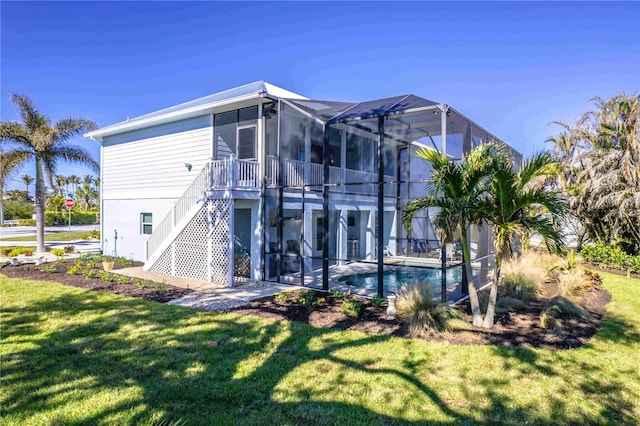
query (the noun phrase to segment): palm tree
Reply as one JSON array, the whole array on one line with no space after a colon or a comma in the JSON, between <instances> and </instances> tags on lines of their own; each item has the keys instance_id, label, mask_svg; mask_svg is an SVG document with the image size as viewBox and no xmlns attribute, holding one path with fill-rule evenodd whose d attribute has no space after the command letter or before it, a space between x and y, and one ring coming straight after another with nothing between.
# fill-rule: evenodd
<instances>
[{"instance_id":1,"label":"palm tree","mask_svg":"<svg viewBox=\"0 0 640 426\"><path fill-rule=\"evenodd\" d=\"M0 149L7 145L8 149L4 154L18 163L22 164L31 158L35 158L35 211L36 217L37 251L44 252L44 206L45 202L44 183L44 172L52 187L58 161L68 161L86 165L97 171L100 166L84 148L68 144L68 140L75 136L96 128L95 122L81 118L69 118L63 119L52 125L49 119L37 109L31 99L25 96L13 94L9 98L15 106L23 122L0 122Z\"/></svg>"},{"instance_id":2,"label":"palm tree","mask_svg":"<svg viewBox=\"0 0 640 426\"><path fill-rule=\"evenodd\" d=\"M615 244L624 240L629 252L640 252L640 95L627 96L623 93L606 100L594 98L597 108L581 116L573 127L563 123L555 123L564 127L561 136L548 139L554 144L554 154L563 166L564 173L560 177L558 184L567 197L571 211L580 221L590 239L603 244Z\"/></svg>"},{"instance_id":3,"label":"palm tree","mask_svg":"<svg viewBox=\"0 0 640 426\"><path fill-rule=\"evenodd\" d=\"M98 191L89 183L84 182L77 190L76 195L81 202L80 203L83 207L85 211L89 210L92 205L94 204L98 197Z\"/></svg>"},{"instance_id":4,"label":"palm tree","mask_svg":"<svg viewBox=\"0 0 640 426\"><path fill-rule=\"evenodd\" d=\"M65 190L66 191L64 187L67 183L67 178L64 176L60 175L56 175L53 183L59 194L60 195L64 195Z\"/></svg>"},{"instance_id":5,"label":"palm tree","mask_svg":"<svg viewBox=\"0 0 640 426\"><path fill-rule=\"evenodd\" d=\"M468 229L471 224L480 224L483 219L481 206L482 200L487 191L493 163L496 157L503 155L500 146L494 143L488 143L474 149L458 163L450 162L446 155L428 148L422 148L415 155L431 163L433 171L428 188L428 195L410 202L406 207L403 213L403 221L407 230L411 232L413 218L420 210L437 207L438 212L435 216L433 222L441 237L441 244L452 241L456 232L460 233L463 252L463 260L467 278L469 282L468 291L473 317L473 325L482 326L482 316L477 291L477 285L471 269L471 255L468 236Z\"/></svg>"},{"instance_id":6,"label":"palm tree","mask_svg":"<svg viewBox=\"0 0 640 426\"><path fill-rule=\"evenodd\" d=\"M32 176L28 175L23 175L21 178L26 187L27 194L29 192L29 188L30 184L34 181L34 178Z\"/></svg>"},{"instance_id":7,"label":"palm tree","mask_svg":"<svg viewBox=\"0 0 640 426\"><path fill-rule=\"evenodd\" d=\"M19 168L25 158L23 155L14 153L8 153L4 152L0 148L0 225L2 225L4 220L4 211L3 207L4 203L4 185L8 178L12 176Z\"/></svg>"},{"instance_id":8,"label":"palm tree","mask_svg":"<svg viewBox=\"0 0 640 426\"><path fill-rule=\"evenodd\" d=\"M78 186L78 185L81 181L80 177L76 175L72 175L67 178L68 179L68 183L71 184L73 189L68 192L71 194L75 194L77 190Z\"/></svg>"},{"instance_id":9,"label":"palm tree","mask_svg":"<svg viewBox=\"0 0 640 426\"><path fill-rule=\"evenodd\" d=\"M512 161L502 156L497 157L491 179L489 197L485 198L482 206L483 214L491 224L496 255L495 273L490 292L490 299L482 326L486 328L493 328L498 285L501 278L500 271L502 263L513 256L515 243L521 237L537 231L542 237L550 253L563 252L564 244L557 225L564 217L565 204L558 191L549 188L547 177L558 172L554 161L550 153L539 153L523 163L519 171L514 171Z\"/></svg>"}]
</instances>

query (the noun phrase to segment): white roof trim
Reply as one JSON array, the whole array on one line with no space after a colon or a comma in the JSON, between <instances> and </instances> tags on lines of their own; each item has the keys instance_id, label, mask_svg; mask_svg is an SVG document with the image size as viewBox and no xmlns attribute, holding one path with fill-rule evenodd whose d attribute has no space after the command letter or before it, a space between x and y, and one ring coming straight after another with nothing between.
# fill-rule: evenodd
<instances>
[{"instance_id":1,"label":"white roof trim","mask_svg":"<svg viewBox=\"0 0 640 426\"><path fill-rule=\"evenodd\" d=\"M143 119L136 119L133 121L127 121L118 123L84 134L85 137L101 141L104 137L122 133L175 121L200 115L219 107L226 105L253 99L265 98L260 93L254 93L248 95L227 99L193 107Z\"/></svg>"},{"instance_id":2,"label":"white roof trim","mask_svg":"<svg viewBox=\"0 0 640 426\"><path fill-rule=\"evenodd\" d=\"M130 121L126 121L107 126L84 134L84 137L90 138L95 140L102 141L104 137L140 129L167 123L200 115L213 112L214 110L224 106L245 101L265 99L269 96L280 98L283 97L297 99L309 99L300 95L278 87L265 82L261 82L265 90L262 90L247 94L230 98L213 101L208 103L171 111L163 114L162 110L146 114L151 116L145 118L145 115L135 118ZM237 89L236 88L218 92L221 93ZM171 109L175 107L170 107L166 109Z\"/></svg>"}]
</instances>

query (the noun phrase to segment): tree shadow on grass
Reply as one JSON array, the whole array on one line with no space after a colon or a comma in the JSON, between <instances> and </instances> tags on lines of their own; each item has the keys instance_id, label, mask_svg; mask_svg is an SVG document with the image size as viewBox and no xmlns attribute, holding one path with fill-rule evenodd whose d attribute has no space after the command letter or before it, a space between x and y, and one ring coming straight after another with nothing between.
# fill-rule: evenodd
<instances>
[{"instance_id":1,"label":"tree shadow on grass","mask_svg":"<svg viewBox=\"0 0 640 426\"><path fill-rule=\"evenodd\" d=\"M371 350L371 345L392 348L400 343L411 346L411 341L394 338L314 328L304 324L271 321L228 314L207 313L140 300L56 287L54 293L64 291L63 295L32 300L25 306L4 306L3 349L3 371L2 416L16 421L73 424L118 423L138 424L183 420L188 424L338 424L472 423L488 421L512 424L524 422L546 424L550 419L536 414L536 407L511 407L506 393L500 391L506 382L488 381L482 384L488 402L481 407L455 407L428 383L428 371L435 353L414 359L403 358L397 367L377 366L377 355L351 360L344 352ZM406 400L399 401L391 395L392 410L370 404L357 394L352 403L334 399L332 389L347 385L356 393L365 391L355 386L372 384L369 390L382 391L385 382L379 378L390 378L390 392L406 392ZM500 348L500 356L521 358L550 376L558 373L536 360L536 356L520 348ZM361 383L350 383L341 371L356 371L363 376ZM565 415L565 421L581 424L601 418L570 418ZM563 408L560 396L553 401L560 416ZM414 408L416 401L431 407L429 411ZM87 406L68 408L83 397ZM301 383L291 379L293 371L301 374ZM322 375L322 368L336 371Z\"/></svg>"}]
</instances>

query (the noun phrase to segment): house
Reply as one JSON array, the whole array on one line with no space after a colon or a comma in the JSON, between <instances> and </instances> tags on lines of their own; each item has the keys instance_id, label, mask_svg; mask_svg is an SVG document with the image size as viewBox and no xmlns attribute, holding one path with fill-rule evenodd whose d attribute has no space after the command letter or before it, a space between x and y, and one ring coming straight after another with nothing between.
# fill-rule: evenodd
<instances>
[{"instance_id":1,"label":"house","mask_svg":"<svg viewBox=\"0 0 640 426\"><path fill-rule=\"evenodd\" d=\"M427 146L444 152L455 161L476 145L497 138L449 106L412 95L407 95L358 103L313 100L261 81L238 87L92 131L85 136L101 142L101 199L103 251L145 261L145 269L172 275L199 279L217 285L230 285L243 280L263 280L327 286L334 269L359 262L373 264L381 277L386 260L440 257L440 244L428 218L435 212L427 212L415 219L413 234L408 235L400 220L403 207L411 200L425 194L430 165L414 155L417 149ZM479 260L490 255L491 247L486 229L472 232L474 252Z\"/></svg>"}]
</instances>

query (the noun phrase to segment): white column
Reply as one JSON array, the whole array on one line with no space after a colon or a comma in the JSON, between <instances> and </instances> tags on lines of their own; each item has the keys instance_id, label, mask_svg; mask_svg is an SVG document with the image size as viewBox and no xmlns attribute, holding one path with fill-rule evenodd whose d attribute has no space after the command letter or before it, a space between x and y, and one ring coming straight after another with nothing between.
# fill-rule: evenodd
<instances>
[{"instance_id":1,"label":"white column","mask_svg":"<svg viewBox=\"0 0 640 426\"><path fill-rule=\"evenodd\" d=\"M262 200L252 204L251 209L251 219L253 232L251 238L251 279L255 281L260 281L263 279L260 267L261 255L261 251L263 246L262 235L262 221L261 223L262 210L261 206Z\"/></svg>"},{"instance_id":2,"label":"white column","mask_svg":"<svg viewBox=\"0 0 640 426\"><path fill-rule=\"evenodd\" d=\"M348 244L347 240L348 236L347 229L348 218L348 214L347 210L340 210L339 222L338 226L337 245L337 255L338 259L343 259L343 260L338 261L339 266L348 263L344 260L348 258Z\"/></svg>"},{"instance_id":3,"label":"white column","mask_svg":"<svg viewBox=\"0 0 640 426\"><path fill-rule=\"evenodd\" d=\"M265 119L263 116L263 103L258 106L258 116L256 134L257 132L256 139L257 148L256 151L256 157L259 164L258 169L258 176L252 178L258 183L258 187L261 187L262 178L266 176L266 165L263 160L265 158L264 153L266 149L265 139Z\"/></svg>"},{"instance_id":4,"label":"white column","mask_svg":"<svg viewBox=\"0 0 640 426\"><path fill-rule=\"evenodd\" d=\"M397 224L398 218L398 212L395 210L386 212L388 216L384 219L386 224L387 222L391 225L390 230L390 234L388 246L389 254L394 256L397 255L397 240L398 222Z\"/></svg>"},{"instance_id":5,"label":"white column","mask_svg":"<svg viewBox=\"0 0 640 426\"><path fill-rule=\"evenodd\" d=\"M305 260L304 261L305 275L309 274L313 268L312 261L311 257L313 256L313 241L314 237L313 230L313 211L310 205L306 203L305 210L303 213L304 229L304 248L303 246Z\"/></svg>"},{"instance_id":6,"label":"white column","mask_svg":"<svg viewBox=\"0 0 640 426\"><path fill-rule=\"evenodd\" d=\"M305 186L310 182L311 174L311 123L307 119L305 126L305 153L304 170L303 177Z\"/></svg>"},{"instance_id":7,"label":"white column","mask_svg":"<svg viewBox=\"0 0 640 426\"><path fill-rule=\"evenodd\" d=\"M375 222L376 210L372 209L368 211L369 216L367 220L366 235L366 249L365 256L367 260L373 260L376 248L375 233Z\"/></svg>"}]
</instances>

